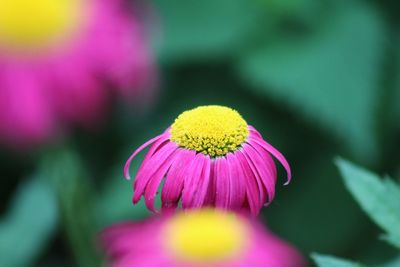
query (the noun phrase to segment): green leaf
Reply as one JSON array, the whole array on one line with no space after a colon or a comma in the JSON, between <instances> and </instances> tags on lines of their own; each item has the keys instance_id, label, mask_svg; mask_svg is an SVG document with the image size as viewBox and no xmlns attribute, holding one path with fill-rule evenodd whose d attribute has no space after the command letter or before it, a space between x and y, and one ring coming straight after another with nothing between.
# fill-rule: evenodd
<instances>
[{"instance_id":1,"label":"green leaf","mask_svg":"<svg viewBox=\"0 0 400 267\"><path fill-rule=\"evenodd\" d=\"M13 267L26 266L32 263L40 254L54 233L57 225L58 218L58 214L55 195L49 186L37 176L21 185L14 198L9 209L8 213L0 222L0 266L5 267Z\"/></svg>"},{"instance_id":2,"label":"green leaf","mask_svg":"<svg viewBox=\"0 0 400 267\"><path fill-rule=\"evenodd\" d=\"M75 258L75 266L90 267L99 266L100 257L97 252L96 247L96 237L98 229L96 229L96 223L94 215L94 206L95 202L93 197L92 186L81 158L75 151L64 148L58 148L53 151L47 151L42 160L41 174L50 182L57 193L60 210L63 220L63 227Z\"/></svg>"},{"instance_id":3,"label":"green leaf","mask_svg":"<svg viewBox=\"0 0 400 267\"><path fill-rule=\"evenodd\" d=\"M171 1L155 0L156 5L161 17L162 30L161 42L159 45L159 53L162 58L172 59L197 58L212 57L219 54L226 54L232 49L244 40L246 35L252 27L257 26L257 19L260 9L255 1L241 0L199 0Z\"/></svg>"},{"instance_id":4,"label":"green leaf","mask_svg":"<svg viewBox=\"0 0 400 267\"><path fill-rule=\"evenodd\" d=\"M339 158L336 162L339 168L346 186L363 210L369 215L372 220L384 230L386 231L387 235L384 239L388 240L392 244L400 248L400 186L387 177L382 179L375 174L359 167L349 162Z\"/></svg>"},{"instance_id":5,"label":"green leaf","mask_svg":"<svg viewBox=\"0 0 400 267\"><path fill-rule=\"evenodd\" d=\"M331 17L321 24L320 29L316 33L295 39L286 37L278 43L267 43L262 47L246 53L239 62L239 71L246 81L252 84L250 88L256 90L260 94L272 97L283 104L288 105L296 112L303 115L334 133L350 146L357 155L370 159L377 149L374 131L374 113L378 98L379 89L381 63L384 53L385 30L382 19L374 9L360 3L356 5L351 5L332 11Z\"/></svg>"},{"instance_id":6,"label":"green leaf","mask_svg":"<svg viewBox=\"0 0 400 267\"><path fill-rule=\"evenodd\" d=\"M337 258L332 256L328 256L317 254L316 255L315 253L311 255L312 259L316 262L317 266L322 267L364 267L361 264L345 260Z\"/></svg>"}]
</instances>

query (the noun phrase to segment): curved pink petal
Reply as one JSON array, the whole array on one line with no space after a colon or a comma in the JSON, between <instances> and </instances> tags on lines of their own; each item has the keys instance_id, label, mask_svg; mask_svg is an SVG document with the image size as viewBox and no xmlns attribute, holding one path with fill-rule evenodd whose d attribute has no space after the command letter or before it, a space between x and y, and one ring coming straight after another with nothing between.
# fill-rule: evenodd
<instances>
[{"instance_id":1,"label":"curved pink petal","mask_svg":"<svg viewBox=\"0 0 400 267\"><path fill-rule=\"evenodd\" d=\"M210 174L210 159L206 156L201 153L198 153L195 159L192 163L188 170L187 175L185 179L184 186L182 194L182 208L198 208L202 206L205 200L206 195L209 182Z\"/></svg>"},{"instance_id":2,"label":"curved pink petal","mask_svg":"<svg viewBox=\"0 0 400 267\"><path fill-rule=\"evenodd\" d=\"M264 198L265 198L263 189L258 186L257 179L251 169L247 160L247 159L240 149L234 154L236 155L243 173L244 173L246 181L246 191L247 199L251 212L255 216L257 216L261 208L264 204Z\"/></svg>"},{"instance_id":3,"label":"curved pink petal","mask_svg":"<svg viewBox=\"0 0 400 267\"><path fill-rule=\"evenodd\" d=\"M164 135L162 134L150 139L150 140L143 144L133 152L126 162L124 168L124 177L128 180L132 179L129 173L129 169L132 161L136 156L139 153L145 148L158 140Z\"/></svg>"},{"instance_id":4,"label":"curved pink petal","mask_svg":"<svg viewBox=\"0 0 400 267\"><path fill-rule=\"evenodd\" d=\"M263 139L262 136L253 126L249 125L248 127L250 134L250 135L254 135L258 137L259 138Z\"/></svg>"},{"instance_id":5,"label":"curved pink petal","mask_svg":"<svg viewBox=\"0 0 400 267\"><path fill-rule=\"evenodd\" d=\"M226 156L227 158L227 162L231 171L231 177L232 177L230 185L231 185L230 203L229 206L234 210L239 210L242 208L246 198L246 179L236 155L234 153L230 153Z\"/></svg>"},{"instance_id":6,"label":"curved pink petal","mask_svg":"<svg viewBox=\"0 0 400 267\"><path fill-rule=\"evenodd\" d=\"M175 209L177 207L179 199L182 193L184 182L185 177L187 174L187 170L195 158L196 154L194 151L183 149L178 148L175 158L175 160L172 164L168 172L163 186L161 198L162 200L162 206L163 210Z\"/></svg>"},{"instance_id":7,"label":"curved pink petal","mask_svg":"<svg viewBox=\"0 0 400 267\"><path fill-rule=\"evenodd\" d=\"M134 183L134 190L133 203L137 203L140 199L147 185L154 175L158 175L158 172L163 169L164 165L169 160L170 156L177 148L176 143L168 143L157 152L153 156L139 171L136 176Z\"/></svg>"},{"instance_id":8,"label":"curved pink petal","mask_svg":"<svg viewBox=\"0 0 400 267\"><path fill-rule=\"evenodd\" d=\"M163 147L167 144L170 143L169 136L170 138L169 134L164 132L164 134L162 134L160 139L156 140L150 147L146 154L145 155L138 169L137 173L139 173L143 167L147 165L146 163L151 159L153 155L157 152Z\"/></svg>"},{"instance_id":9,"label":"curved pink petal","mask_svg":"<svg viewBox=\"0 0 400 267\"><path fill-rule=\"evenodd\" d=\"M174 143L175 149L176 150L172 150L172 152L155 173L153 174L151 179L147 185L144 194L145 199L145 203L148 209L153 212L157 212L156 211L154 207L154 199L156 195L157 191L162 180L165 176L173 161L175 160L174 157L178 148Z\"/></svg>"},{"instance_id":10,"label":"curved pink petal","mask_svg":"<svg viewBox=\"0 0 400 267\"><path fill-rule=\"evenodd\" d=\"M253 147L247 144L243 148L243 152L247 158L249 162L251 167L253 167L253 171L256 176L261 180L268 193L268 204L274 199L275 193L275 185L276 177L272 168L271 170L268 165L266 165L265 161L266 157L270 157L269 155L262 155L265 156L263 159L261 156Z\"/></svg>"},{"instance_id":11,"label":"curved pink petal","mask_svg":"<svg viewBox=\"0 0 400 267\"><path fill-rule=\"evenodd\" d=\"M187 208L192 208L191 204L193 195L195 192L199 184L204 162L204 157L201 153L197 153L199 154L196 154L195 158L192 162L187 171L184 180L184 185L182 193L182 208L186 209Z\"/></svg>"},{"instance_id":12,"label":"curved pink petal","mask_svg":"<svg viewBox=\"0 0 400 267\"><path fill-rule=\"evenodd\" d=\"M290 166L286 159L282 154L281 152L280 152L267 142L265 140L261 139L254 135L250 135L251 139L250 142L254 142L260 145L267 151L273 155L282 165L285 169L287 173L287 182L284 184L286 185L290 183L292 175Z\"/></svg>"}]
</instances>

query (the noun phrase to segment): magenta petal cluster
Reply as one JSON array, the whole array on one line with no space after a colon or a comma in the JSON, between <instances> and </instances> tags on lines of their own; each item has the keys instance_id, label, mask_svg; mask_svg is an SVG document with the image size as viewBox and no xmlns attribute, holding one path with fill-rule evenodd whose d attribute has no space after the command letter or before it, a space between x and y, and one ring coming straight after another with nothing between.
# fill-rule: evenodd
<instances>
[{"instance_id":1,"label":"magenta petal cluster","mask_svg":"<svg viewBox=\"0 0 400 267\"><path fill-rule=\"evenodd\" d=\"M269 203L274 199L277 176L277 170L273 157L279 161L287 171L287 184L291 178L291 172L289 164L281 153L262 138L261 134L253 126L246 126L248 131L246 138L236 149L221 156L214 157L192 149L188 149L171 140L171 127L160 135L150 140L138 148L127 161L124 170L125 177L130 180L129 168L132 161L138 153L148 146L150 147L135 177L133 201L135 204L144 196L145 203L149 210L156 212L154 201L161 183L164 179L161 195L162 210L176 209L181 201L183 209L197 208L207 206L236 211L250 211L252 215L256 216L264 205Z\"/></svg>"},{"instance_id":2,"label":"magenta petal cluster","mask_svg":"<svg viewBox=\"0 0 400 267\"><path fill-rule=\"evenodd\" d=\"M70 123L76 123L85 125L94 123L99 120L106 107L106 103L109 98L110 88L116 88L121 93L134 99L147 86L153 73L153 68L141 30L141 26L135 17L127 10L122 1L116 0L80 0L87 8L87 12L83 14L85 19L83 24L76 27L80 30L58 46L32 54L20 54L6 50L0 48L0 142L18 145L26 145L42 142L53 135L60 127Z\"/></svg>"},{"instance_id":3,"label":"magenta petal cluster","mask_svg":"<svg viewBox=\"0 0 400 267\"><path fill-rule=\"evenodd\" d=\"M185 229L175 229L176 233L170 236L166 235L166 230L177 215L171 217L166 216L153 218L143 222L128 222L115 225L104 230L101 235L101 244L106 253L110 267L165 267L203 267L207 266L220 267L302 267L309 266L306 261L296 248L276 236L257 222L251 221L245 218L241 218L246 234L240 239L233 238L234 245L215 246L214 251L209 251L212 258L229 250L235 250L234 254L229 256L224 259L212 262L206 261L210 256L204 248L213 243L224 244L208 235L224 225L215 224L209 221L207 226L212 229L202 227L201 217L196 220L182 219L189 221L190 225L178 224ZM207 244L196 242L204 242L197 238L199 229L203 230L209 239ZM179 250L179 246L185 244L185 238L192 238L189 245ZM171 248L178 245L178 253L171 253ZM197 253L201 256L195 260L190 258ZM228 229L226 233L233 229L229 229L233 225L225 225ZM189 226L192 233L186 233ZM243 246L235 243L243 241ZM167 240L171 237L178 240ZM188 258L182 258L185 254ZM236 235L237 231L231 234ZM240 231L243 229L235 229Z\"/></svg>"}]
</instances>

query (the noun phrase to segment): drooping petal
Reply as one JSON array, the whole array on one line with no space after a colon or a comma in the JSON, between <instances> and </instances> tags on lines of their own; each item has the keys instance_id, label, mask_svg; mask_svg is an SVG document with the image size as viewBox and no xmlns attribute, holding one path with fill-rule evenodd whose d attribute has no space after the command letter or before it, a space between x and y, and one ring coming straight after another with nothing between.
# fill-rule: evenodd
<instances>
[{"instance_id":1,"label":"drooping petal","mask_svg":"<svg viewBox=\"0 0 400 267\"><path fill-rule=\"evenodd\" d=\"M291 171L289 164L286 159L282 154L281 152L280 152L267 142L262 139L261 139L254 135L250 135L250 142L254 142L260 145L267 151L273 155L282 165L285 169L287 173L287 182L284 184L286 185L290 183L291 179L292 176Z\"/></svg>"},{"instance_id":2,"label":"drooping petal","mask_svg":"<svg viewBox=\"0 0 400 267\"><path fill-rule=\"evenodd\" d=\"M192 200L192 205L190 205L194 208L199 208L205 204L207 200L207 196L210 183L211 179L211 160L207 157L205 155L205 162L204 160L203 168L199 183L198 188L194 194Z\"/></svg>"},{"instance_id":3,"label":"drooping petal","mask_svg":"<svg viewBox=\"0 0 400 267\"><path fill-rule=\"evenodd\" d=\"M252 126L249 125L248 127L250 134L251 135L253 135L257 136L257 137L262 139L262 135Z\"/></svg>"},{"instance_id":4,"label":"drooping petal","mask_svg":"<svg viewBox=\"0 0 400 267\"><path fill-rule=\"evenodd\" d=\"M215 194L216 190L215 177L215 165L216 167L215 161L216 160L212 159L210 161L210 168L208 186L207 191L205 196L204 205L205 206L214 206L215 204Z\"/></svg>"},{"instance_id":5,"label":"drooping petal","mask_svg":"<svg viewBox=\"0 0 400 267\"><path fill-rule=\"evenodd\" d=\"M265 198L263 189L259 187L258 182L257 184L257 179L253 173L245 156L240 149L235 154L240 164L241 169L245 176L246 184L246 191L247 199L251 212L254 216L258 215L260 209L264 204L264 198Z\"/></svg>"},{"instance_id":6,"label":"drooping petal","mask_svg":"<svg viewBox=\"0 0 400 267\"><path fill-rule=\"evenodd\" d=\"M184 181L184 185L182 193L182 208L192 208L191 203L194 195L199 185L200 179L201 179L202 171L205 160L205 156L200 153L198 153L188 169L187 174Z\"/></svg>"},{"instance_id":7,"label":"drooping petal","mask_svg":"<svg viewBox=\"0 0 400 267\"><path fill-rule=\"evenodd\" d=\"M202 206L205 201L206 196L210 178L210 167L211 163L209 158L201 153L198 153L195 159L189 169L188 175L185 181L184 187L182 195L182 208L198 208Z\"/></svg>"},{"instance_id":8,"label":"drooping petal","mask_svg":"<svg viewBox=\"0 0 400 267\"><path fill-rule=\"evenodd\" d=\"M145 155L141 164L138 169L138 172L140 172L143 167L147 165L146 163L151 159L154 154L167 144L170 143L169 136L170 135L166 132L163 133L165 134L162 134L161 138L154 142L150 147L148 151Z\"/></svg>"},{"instance_id":9,"label":"drooping petal","mask_svg":"<svg viewBox=\"0 0 400 267\"><path fill-rule=\"evenodd\" d=\"M220 157L215 160L215 191L216 189L215 196L215 204L217 208L227 209L229 208L230 198L230 171L227 163L225 157Z\"/></svg>"},{"instance_id":10,"label":"drooping petal","mask_svg":"<svg viewBox=\"0 0 400 267\"><path fill-rule=\"evenodd\" d=\"M264 188L266 188L268 195L268 204L274 199L275 193L275 184L276 178L273 171L265 162L265 158L263 159L260 154L253 147L248 144L243 146L243 152L247 158L254 173L263 183ZM270 157L269 155L265 155L263 156Z\"/></svg>"},{"instance_id":11,"label":"drooping petal","mask_svg":"<svg viewBox=\"0 0 400 267\"><path fill-rule=\"evenodd\" d=\"M140 199L145 189L152 177L162 171L166 162L168 165L169 158L171 154L173 154L177 147L175 143L168 143L157 152L153 156L140 170L137 174L134 183L134 190L133 203L137 203ZM166 169L164 173L165 175Z\"/></svg>"},{"instance_id":12,"label":"drooping petal","mask_svg":"<svg viewBox=\"0 0 400 267\"><path fill-rule=\"evenodd\" d=\"M148 209L153 212L157 212L156 211L154 207L154 200L159 186L162 180L165 176L173 161L174 161L174 157L178 148L175 144L171 144L175 146L175 149L172 149L172 151L170 155L166 158L164 162L153 175L151 179L146 187L144 195L145 197L145 203Z\"/></svg>"},{"instance_id":13,"label":"drooping petal","mask_svg":"<svg viewBox=\"0 0 400 267\"><path fill-rule=\"evenodd\" d=\"M248 145L252 146L261 156L264 161L265 159L265 163L268 167L273 173L273 176L276 177L277 175L277 170L276 165L270 153L263 148L262 146L257 143L253 142L249 141L251 142L248 142Z\"/></svg>"},{"instance_id":14,"label":"drooping petal","mask_svg":"<svg viewBox=\"0 0 400 267\"><path fill-rule=\"evenodd\" d=\"M159 140L163 137L164 134L161 134L151 139L145 143L143 144L133 152L126 162L124 168L124 177L128 180L132 179L129 173L129 169L132 161L136 156L139 153L145 148L155 142Z\"/></svg>"},{"instance_id":15,"label":"drooping petal","mask_svg":"<svg viewBox=\"0 0 400 267\"><path fill-rule=\"evenodd\" d=\"M230 202L229 206L234 210L240 210L245 202L246 194L246 182L245 177L239 162L236 155L230 152L227 156L227 161L229 168L231 171L231 179L230 183L231 187Z\"/></svg>"},{"instance_id":16,"label":"drooping petal","mask_svg":"<svg viewBox=\"0 0 400 267\"><path fill-rule=\"evenodd\" d=\"M174 209L177 207L179 199L182 193L184 181L187 171L192 162L195 158L196 153L193 151L182 149L178 149L175 158L175 160L172 164L167 174L162 191L162 197L161 195L162 202L162 206L163 210Z\"/></svg>"}]
</instances>

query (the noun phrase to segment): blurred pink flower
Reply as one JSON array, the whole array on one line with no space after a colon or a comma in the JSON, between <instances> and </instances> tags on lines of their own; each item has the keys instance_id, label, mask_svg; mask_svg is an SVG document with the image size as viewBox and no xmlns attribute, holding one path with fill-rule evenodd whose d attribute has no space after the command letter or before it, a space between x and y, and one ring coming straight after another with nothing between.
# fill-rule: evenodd
<instances>
[{"instance_id":1,"label":"blurred pink flower","mask_svg":"<svg viewBox=\"0 0 400 267\"><path fill-rule=\"evenodd\" d=\"M129 169L132 160L141 150L152 144L137 173L134 183L134 191L133 202L136 204L144 194L146 206L155 213L154 200L161 182L165 176L161 197L163 210L175 209L182 197L182 209L198 208L204 206L213 206L223 209L238 211L249 211L256 216L265 203L269 203L274 199L277 174L276 167L272 156L278 159L286 170L289 184L291 177L290 166L283 155L263 139L259 132L253 127L247 124L237 111L221 106L203 106L183 113L176 119L173 125L160 135L150 140L137 149L126 162L124 172L126 178L130 180Z\"/></svg>"},{"instance_id":2,"label":"blurred pink flower","mask_svg":"<svg viewBox=\"0 0 400 267\"><path fill-rule=\"evenodd\" d=\"M63 124L76 123L84 125L96 123L103 116L109 96L113 93L109 88L115 88L126 98L133 99L150 87L153 69L146 44L142 35L139 22L132 14L132 10L119 0L5 0L0 3L0 142L18 145L26 145L42 142L53 135Z\"/></svg>"},{"instance_id":3,"label":"blurred pink flower","mask_svg":"<svg viewBox=\"0 0 400 267\"><path fill-rule=\"evenodd\" d=\"M207 266L220 267L307 267L306 261L296 249L267 230L262 225L258 223L237 215L209 209L202 210L191 210L185 213L179 213L172 216L156 217L140 223L132 222L124 223L113 226L103 231L101 235L101 241L111 267L165 267L203 267Z\"/></svg>"}]
</instances>

